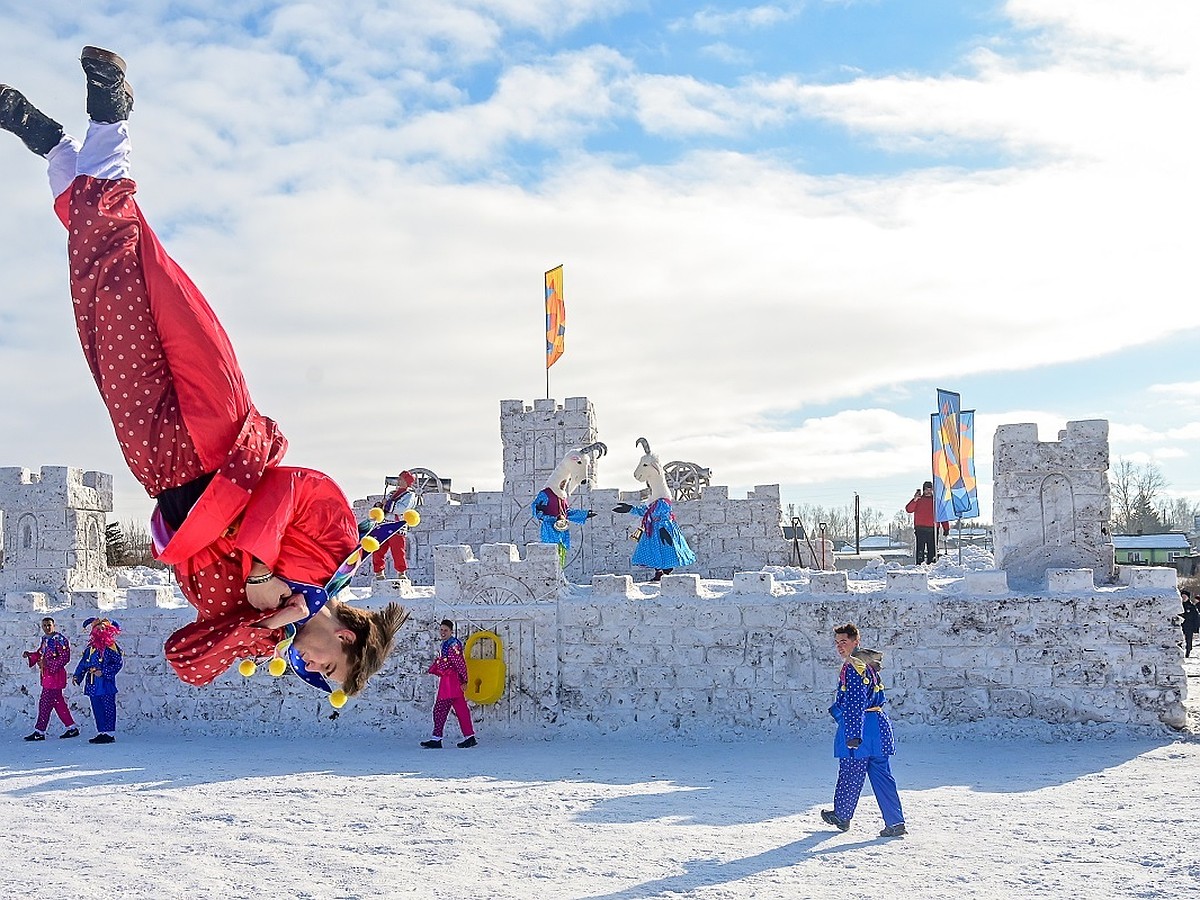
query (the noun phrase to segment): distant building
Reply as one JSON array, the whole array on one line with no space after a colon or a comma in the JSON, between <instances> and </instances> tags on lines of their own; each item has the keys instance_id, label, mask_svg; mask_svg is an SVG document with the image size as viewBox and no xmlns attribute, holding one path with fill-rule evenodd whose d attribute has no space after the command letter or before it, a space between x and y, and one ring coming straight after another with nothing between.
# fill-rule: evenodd
<instances>
[{"instance_id":1,"label":"distant building","mask_svg":"<svg viewBox=\"0 0 1200 900\"><path fill-rule=\"evenodd\" d=\"M1186 557L1192 552L1186 535L1181 532L1168 532L1159 534L1127 535L1113 534L1112 538L1115 554L1115 560L1118 565L1173 565L1176 560Z\"/></svg>"}]
</instances>

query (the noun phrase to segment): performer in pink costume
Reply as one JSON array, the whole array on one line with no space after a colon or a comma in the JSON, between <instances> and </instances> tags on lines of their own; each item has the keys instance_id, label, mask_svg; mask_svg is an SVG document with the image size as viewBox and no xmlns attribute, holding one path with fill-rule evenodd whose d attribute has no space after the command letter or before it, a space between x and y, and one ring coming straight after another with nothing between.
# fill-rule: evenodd
<instances>
[{"instance_id":1,"label":"performer in pink costume","mask_svg":"<svg viewBox=\"0 0 1200 900\"><path fill-rule=\"evenodd\" d=\"M56 630L55 620L51 617L44 617L41 624L43 633L38 650L23 653L30 667L39 666L42 691L39 700L39 709L34 731L25 737L25 741L39 741L45 739L51 713L56 713L67 729L60 737L65 738L79 737L79 732L63 694L67 681L66 666L70 658L71 650L68 638Z\"/></svg>"},{"instance_id":2,"label":"performer in pink costume","mask_svg":"<svg viewBox=\"0 0 1200 900\"><path fill-rule=\"evenodd\" d=\"M421 746L428 749L441 749L445 723L450 709L454 710L464 739L456 745L461 748L475 747L477 743L469 710L463 689L468 677L462 642L454 634L454 623L447 619L440 622L439 631L442 642L438 656L428 669L428 673L439 676L439 688L433 714L434 727L431 739L421 742Z\"/></svg>"}]
</instances>

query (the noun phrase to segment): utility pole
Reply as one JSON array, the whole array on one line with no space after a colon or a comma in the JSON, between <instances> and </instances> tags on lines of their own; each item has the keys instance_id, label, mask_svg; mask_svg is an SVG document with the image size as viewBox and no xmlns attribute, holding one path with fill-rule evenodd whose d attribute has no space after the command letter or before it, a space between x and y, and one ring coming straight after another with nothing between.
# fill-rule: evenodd
<instances>
[{"instance_id":1,"label":"utility pole","mask_svg":"<svg viewBox=\"0 0 1200 900\"><path fill-rule=\"evenodd\" d=\"M860 498L858 493L854 491L854 505L855 527L855 551L856 555L861 555L860 538Z\"/></svg>"}]
</instances>

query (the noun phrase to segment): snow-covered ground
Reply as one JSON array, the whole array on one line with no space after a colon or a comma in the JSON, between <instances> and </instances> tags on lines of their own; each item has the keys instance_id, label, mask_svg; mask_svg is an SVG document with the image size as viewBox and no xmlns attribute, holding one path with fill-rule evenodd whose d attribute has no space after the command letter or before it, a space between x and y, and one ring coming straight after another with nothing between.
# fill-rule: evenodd
<instances>
[{"instance_id":1,"label":"snow-covered ground","mask_svg":"<svg viewBox=\"0 0 1200 900\"><path fill-rule=\"evenodd\" d=\"M304 898L487 898L627 900L638 898L989 898L1200 898L1200 658L1187 659L1192 711L1190 731L993 722L950 728L899 725L900 752L893 762L911 831L906 839L880 839L880 816L868 787L849 834L822 824L817 811L829 805L837 767L831 753L832 727L773 742L713 738L675 742L564 732L547 740L482 737L476 749L420 750L421 733L397 737L186 737L164 732L123 733L112 746L95 746L78 739L27 743L14 733L0 743L0 898L29 895L189 898L268 894ZM971 558L938 561L930 579L955 578L989 561ZM161 582L159 573L129 571L122 588ZM890 564L852 575L852 584L884 578ZM800 580L806 573L779 570L779 580Z\"/></svg>"},{"instance_id":2,"label":"snow-covered ground","mask_svg":"<svg viewBox=\"0 0 1200 900\"><path fill-rule=\"evenodd\" d=\"M93 746L80 739L25 743L14 734L0 745L0 896L186 898L260 895L306 898L673 898L825 898L861 896L904 898L1183 898L1200 896L1200 744L1195 735L1031 725L1026 735L992 738L960 729L900 728L901 750L894 763L911 832L907 839L879 839L880 816L868 788L849 833L837 833L820 822L818 809L829 805L835 771L830 733L777 742L653 742L561 735L552 740L483 740L474 750L421 751L416 741L377 737L358 740L121 735L113 746ZM1187 663L1193 685L1200 686L1200 657Z\"/></svg>"}]
</instances>

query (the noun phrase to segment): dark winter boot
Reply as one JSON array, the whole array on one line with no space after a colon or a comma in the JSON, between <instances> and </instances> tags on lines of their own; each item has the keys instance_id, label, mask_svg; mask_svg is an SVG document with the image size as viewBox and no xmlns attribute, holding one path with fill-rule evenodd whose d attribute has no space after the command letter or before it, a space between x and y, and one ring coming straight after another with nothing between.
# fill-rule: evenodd
<instances>
[{"instance_id":1,"label":"dark winter boot","mask_svg":"<svg viewBox=\"0 0 1200 900\"><path fill-rule=\"evenodd\" d=\"M902 837L907 833L905 824L902 822L894 825L888 826L881 830L880 837L890 838L893 837Z\"/></svg>"},{"instance_id":2,"label":"dark winter boot","mask_svg":"<svg viewBox=\"0 0 1200 900\"><path fill-rule=\"evenodd\" d=\"M471 748L477 746L477 740L473 735L467 737L462 741L457 743L457 748Z\"/></svg>"},{"instance_id":3,"label":"dark winter boot","mask_svg":"<svg viewBox=\"0 0 1200 900\"><path fill-rule=\"evenodd\" d=\"M442 741L439 739L432 739L430 740L422 741L420 744L421 747L427 749L442 749Z\"/></svg>"},{"instance_id":4,"label":"dark winter boot","mask_svg":"<svg viewBox=\"0 0 1200 900\"><path fill-rule=\"evenodd\" d=\"M24 737L24 741L42 741L46 740L45 734L41 732L35 731Z\"/></svg>"},{"instance_id":5,"label":"dark winter boot","mask_svg":"<svg viewBox=\"0 0 1200 900\"><path fill-rule=\"evenodd\" d=\"M835 826L840 831L845 832L849 830L851 821L842 819L836 815L835 811L831 810L821 810L820 814L822 819L828 824Z\"/></svg>"},{"instance_id":6,"label":"dark winter boot","mask_svg":"<svg viewBox=\"0 0 1200 900\"><path fill-rule=\"evenodd\" d=\"M80 736L80 732L77 726L70 726L60 737L60 739L74 738Z\"/></svg>"},{"instance_id":7,"label":"dark winter boot","mask_svg":"<svg viewBox=\"0 0 1200 900\"><path fill-rule=\"evenodd\" d=\"M43 157L60 142L63 134L62 126L48 117L33 106L22 93L8 85L0 84L0 127L18 136L29 149L36 154Z\"/></svg>"},{"instance_id":8,"label":"dark winter boot","mask_svg":"<svg viewBox=\"0 0 1200 900\"><path fill-rule=\"evenodd\" d=\"M127 120L133 106L133 91L125 81L126 64L124 60L114 52L91 46L83 47L80 61L87 78L87 110L90 120L101 123L113 123Z\"/></svg>"}]
</instances>

